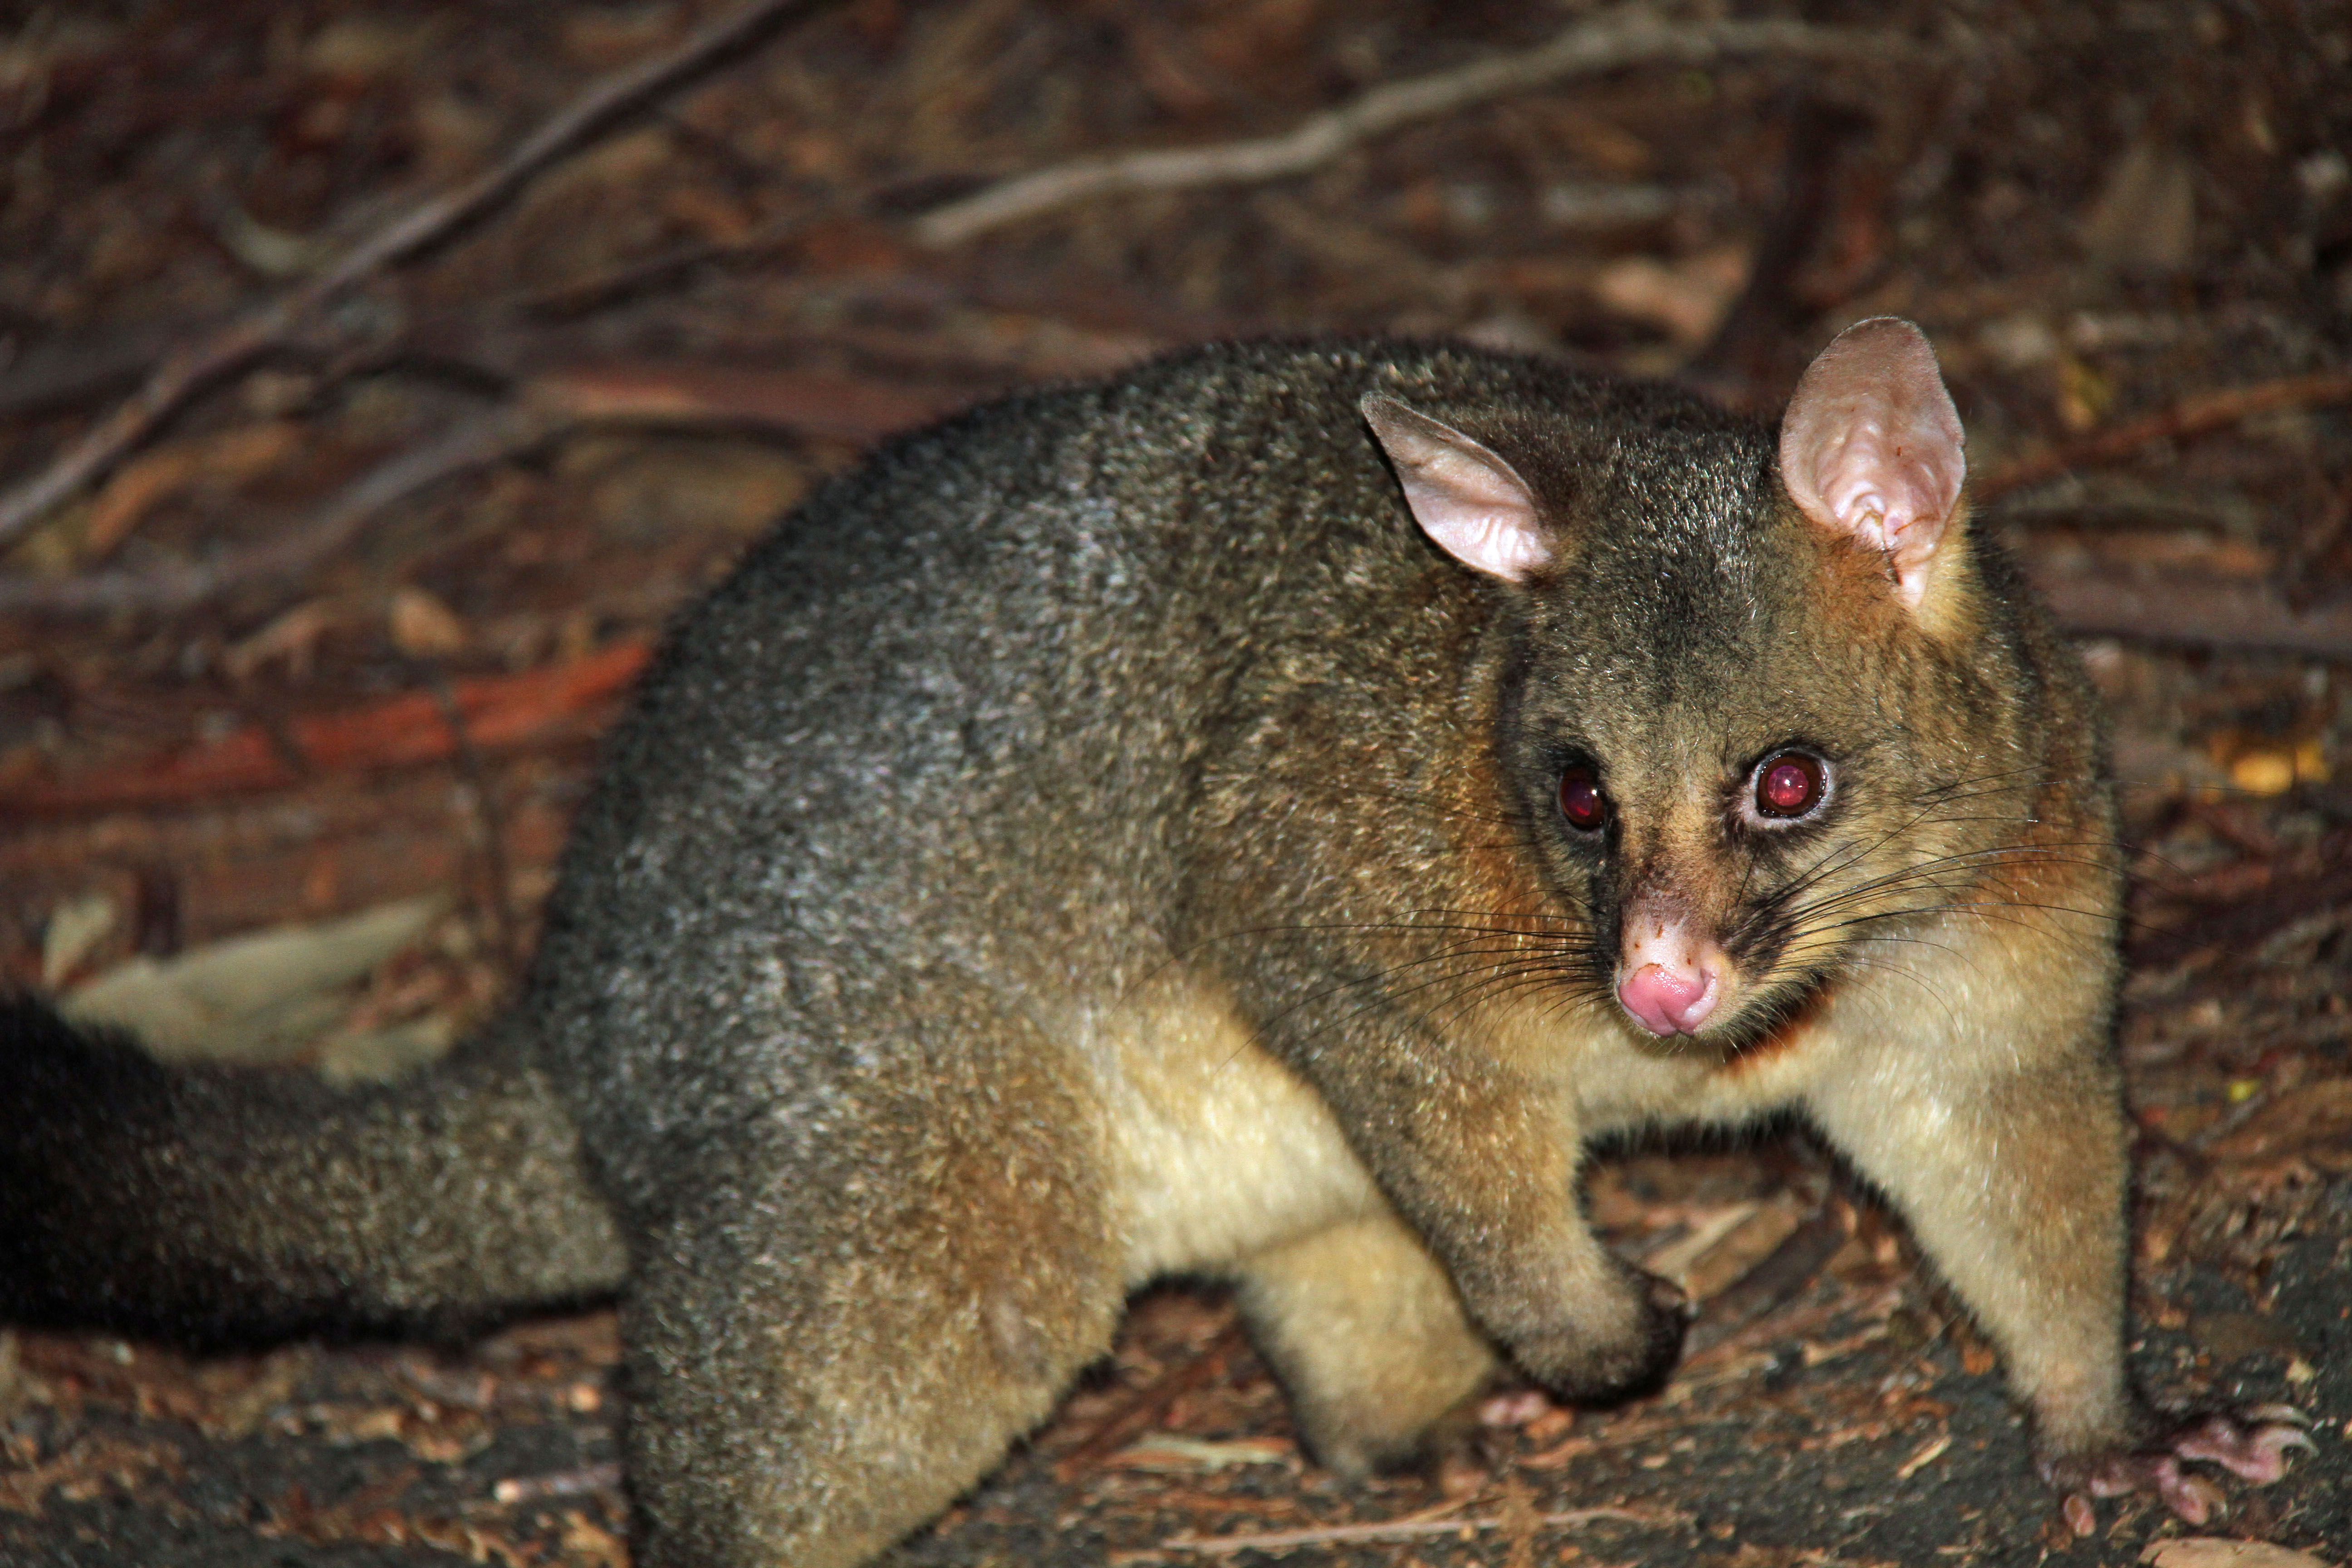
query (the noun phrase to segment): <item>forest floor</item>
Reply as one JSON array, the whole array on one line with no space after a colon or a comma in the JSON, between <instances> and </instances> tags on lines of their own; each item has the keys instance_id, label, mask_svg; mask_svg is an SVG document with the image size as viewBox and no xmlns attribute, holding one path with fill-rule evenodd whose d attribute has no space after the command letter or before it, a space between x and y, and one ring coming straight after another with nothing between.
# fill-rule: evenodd
<instances>
[{"instance_id":1,"label":"forest floor","mask_svg":"<svg viewBox=\"0 0 2352 1568\"><path fill-rule=\"evenodd\" d=\"M596 744L652 638L778 513L873 438L1010 387L1113 372L1162 348L1222 336L1332 331L1453 334L1628 374L1675 375L1768 416L1832 331L1868 314L1904 314L1931 334L1969 428L1974 493L2073 633L2109 703L2135 879L2121 1047L2137 1131L2135 1360L2159 1399L2295 1405L2316 1447L2200 1532L2130 1499L2078 1538L2034 1473L1997 1366L1895 1223L1801 1137L1607 1152L1591 1173L1591 1210L1614 1245L1685 1280L1705 1305L1689 1355L1663 1392L1609 1411L1541 1410L1485 1434L1481 1463L1430 1478L1343 1483L1299 1454L1282 1397L1215 1291L1171 1284L1139 1297L1117 1350L992 1479L890 1557L892 1563L1822 1564L2352 1562L2352 8L2236 3L1811 5L1811 32L1762 36L1738 24L1798 10L1284 0L858 0L808 14L526 169L514 149L604 76L678 49L725 6L162 1L18 11L0 53L0 978L134 1010L165 1048L361 1079L401 1071L486 1016L513 979ZM528 1321L468 1347L305 1344L212 1358L98 1335L0 1330L0 1561L12 1564L625 1564L611 1314ZM1431 75L1461 88L1441 110L1387 125L1356 115L1319 162L1246 181L1222 150ZM1612 64L1500 87L1476 73L1579 30L1625 46ZM512 168L413 246L368 246L419 201ZM1192 148L1134 189L1087 184L1088 153ZM2279 1555L2218 1556L2197 1534L2272 1542Z\"/></svg>"}]
</instances>

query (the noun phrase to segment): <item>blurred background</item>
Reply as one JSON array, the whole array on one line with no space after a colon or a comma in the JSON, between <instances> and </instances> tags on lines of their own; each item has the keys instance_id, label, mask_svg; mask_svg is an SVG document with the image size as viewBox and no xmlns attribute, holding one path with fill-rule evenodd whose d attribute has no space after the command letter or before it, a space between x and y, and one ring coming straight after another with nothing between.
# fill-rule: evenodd
<instances>
[{"instance_id":1,"label":"blurred background","mask_svg":"<svg viewBox=\"0 0 2352 1568\"><path fill-rule=\"evenodd\" d=\"M1770 418L1812 353L1852 320L1901 313L1932 336L1968 428L1973 493L2081 643L2110 702L2137 878L2124 1048L2143 1133L2139 1300L2150 1380L2171 1394L2293 1400L2331 1422L2294 1479L2244 1502L2235 1530L2342 1560L2352 1214L2352 7L2278 0L1660 6L1314 0L871 0L735 9L719 5L166 3L7 7L0 34L0 972L142 1029L160 1050L377 1079L444 1049L512 984L598 739L659 629L814 483L888 433L1016 386L1108 374L1168 347L1239 334L1447 334L1614 373L1676 377ZM1472 1526L1296 1543L1315 1561L1454 1562L2130 1562L2176 1527L2137 1502L2076 1541L2031 1474L1990 1359L1887 1220L1799 1138L1618 1154L1595 1172L1595 1218L1710 1303L1697 1352L1662 1399L1609 1414L1525 1413L1452 1476L1343 1488L1297 1455L1279 1398L1213 1290L1148 1296L1118 1354L996 1483L905 1551L908 1562L1194 1561L1196 1534L1330 1529L1448 1507ZM608 1318L591 1314L462 1350L297 1348L209 1362L75 1335L0 1334L0 1556L32 1563L367 1562L623 1563ZM1608 1502L1651 1515L1574 1529L1538 1516Z\"/></svg>"}]
</instances>

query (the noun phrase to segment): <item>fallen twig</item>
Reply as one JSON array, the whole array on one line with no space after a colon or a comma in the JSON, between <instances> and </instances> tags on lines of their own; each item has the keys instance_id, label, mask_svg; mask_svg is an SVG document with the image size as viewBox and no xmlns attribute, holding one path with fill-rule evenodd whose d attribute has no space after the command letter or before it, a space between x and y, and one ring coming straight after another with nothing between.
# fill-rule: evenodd
<instances>
[{"instance_id":1,"label":"fallen twig","mask_svg":"<svg viewBox=\"0 0 2352 1568\"><path fill-rule=\"evenodd\" d=\"M1139 1393L1134 1400L1105 1419L1076 1447L1058 1460L1054 1467L1056 1479L1066 1483L1080 1475L1161 1416L1179 1396L1217 1376L1246 1340L1239 1320L1229 1324L1184 1365L1167 1373Z\"/></svg>"},{"instance_id":2,"label":"fallen twig","mask_svg":"<svg viewBox=\"0 0 2352 1568\"><path fill-rule=\"evenodd\" d=\"M2276 650L2336 659L2352 659L2352 604L2316 606L2298 614L2278 593L2260 584L2172 576L2141 582L2120 576L2041 568L2028 556L2027 574L2063 629L2078 635L2111 636L2154 643L2200 647Z\"/></svg>"},{"instance_id":3,"label":"fallen twig","mask_svg":"<svg viewBox=\"0 0 2352 1568\"><path fill-rule=\"evenodd\" d=\"M1706 1303L1706 1316L1688 1336L1687 1346L1692 1355L1732 1337L1747 1324L1785 1306L1810 1286L1851 1236L1844 1215L1834 1205L1819 1207L1742 1278Z\"/></svg>"},{"instance_id":4,"label":"fallen twig","mask_svg":"<svg viewBox=\"0 0 2352 1568\"><path fill-rule=\"evenodd\" d=\"M1277 1552L1306 1546L1438 1536L1502 1528L1509 1521L1491 1517L1433 1519L1418 1517L1388 1521L1314 1527L1286 1531L1209 1537L1181 1535L1162 1541L1161 1549L1222 1556L1244 1551ZM1691 1517L1680 1511L1631 1508L1601 1507L1532 1514L1533 1522L1542 1527L1573 1529L1599 1522L1622 1522L1654 1528L1675 1528L1688 1525Z\"/></svg>"},{"instance_id":5,"label":"fallen twig","mask_svg":"<svg viewBox=\"0 0 2352 1568\"><path fill-rule=\"evenodd\" d=\"M1856 112L1800 95L1789 113L1779 200L1759 240L1746 282L1708 340L1681 368L1677 375L1737 404L1751 405L1785 396L1791 384L1780 379L1780 357L1790 345L1791 322L1801 312L1818 313L1819 306L1797 299L1800 274L1822 244L1822 234L1836 206L1850 146L1870 125Z\"/></svg>"},{"instance_id":6,"label":"fallen twig","mask_svg":"<svg viewBox=\"0 0 2352 1568\"><path fill-rule=\"evenodd\" d=\"M299 574L350 543L376 514L446 479L523 455L588 426L640 426L766 429L863 442L928 422L967 400L961 389L939 386L914 388L820 373L642 362L604 362L552 370L526 384L509 403L383 462L345 488L310 518L273 540L212 559L57 578L0 576L0 613L32 611L63 614L180 610L237 586Z\"/></svg>"},{"instance_id":7,"label":"fallen twig","mask_svg":"<svg viewBox=\"0 0 2352 1568\"><path fill-rule=\"evenodd\" d=\"M499 1479L493 1488L493 1500L502 1507L551 1499L578 1496L593 1492L616 1489L622 1485L623 1470L617 1461L588 1464L567 1471Z\"/></svg>"},{"instance_id":8,"label":"fallen twig","mask_svg":"<svg viewBox=\"0 0 2352 1568\"><path fill-rule=\"evenodd\" d=\"M1727 1363L1767 1343L1796 1340L1842 1318L1883 1319L1902 1299L1908 1283L1899 1282L1871 1294L1857 1306L1848 1295L1807 1305L1789 1300L1734 1328L1729 1333L1686 1353L1675 1370L1677 1377ZM1630 1441L1626 1434L1612 1434L1612 1442Z\"/></svg>"},{"instance_id":9,"label":"fallen twig","mask_svg":"<svg viewBox=\"0 0 2352 1568\"><path fill-rule=\"evenodd\" d=\"M2291 408L2311 408L2352 400L2352 374L2322 374L2288 378L2189 396L2171 407L2000 466L1970 483L1970 493L1975 500L1987 501L2074 468L2113 461L2158 441L2185 439L2221 429L2259 415Z\"/></svg>"},{"instance_id":10,"label":"fallen twig","mask_svg":"<svg viewBox=\"0 0 2352 1568\"><path fill-rule=\"evenodd\" d=\"M660 426L679 425L706 428L731 426L863 442L927 423L969 401L967 391L949 386L915 386L818 372L661 362L611 361L578 364L544 372L525 387L523 402L552 417L583 422Z\"/></svg>"},{"instance_id":11,"label":"fallen twig","mask_svg":"<svg viewBox=\"0 0 2352 1568\"><path fill-rule=\"evenodd\" d=\"M1256 184L1297 175L1328 163L1354 146L1412 122L1553 82L1560 78L1645 64L1703 65L1729 56L1772 52L1814 56L1890 53L1916 47L1893 34L1773 20L1672 20L1644 6L1630 6L1577 25L1534 48L1378 88L1310 118L1282 135L1205 146L1092 155L1000 183L927 214L911 226L916 239L932 248L956 246L996 227L1105 195L1177 190L1222 184Z\"/></svg>"},{"instance_id":12,"label":"fallen twig","mask_svg":"<svg viewBox=\"0 0 2352 1568\"><path fill-rule=\"evenodd\" d=\"M461 724L464 742L484 752L527 744L603 718L604 706L634 679L651 654L648 642L633 638L584 658L515 675L453 681L444 695L415 691L348 713L298 718L281 725L255 724L225 737L138 764L59 779L41 777L0 788L0 812L16 816L69 816L134 806L176 805L234 794L290 787L319 773L366 771L446 761L458 754Z\"/></svg>"},{"instance_id":13,"label":"fallen twig","mask_svg":"<svg viewBox=\"0 0 2352 1568\"><path fill-rule=\"evenodd\" d=\"M541 125L495 167L461 188L427 200L358 242L337 261L298 288L211 336L173 354L153 372L141 390L30 480L0 498L0 549L5 549L37 523L51 509L98 479L200 391L288 342L329 302L383 268L408 260L452 237L508 199L552 163L599 137L661 95L686 83L811 10L824 0L752 0L661 55L607 76Z\"/></svg>"},{"instance_id":14,"label":"fallen twig","mask_svg":"<svg viewBox=\"0 0 2352 1568\"><path fill-rule=\"evenodd\" d=\"M28 611L76 614L125 610L163 611L185 607L237 585L299 574L350 542L370 520L388 507L449 478L520 454L553 438L568 423L534 408L506 408L448 431L438 439L390 458L348 486L305 522L275 539L206 560L179 562L139 571L112 571L60 578L0 576L0 613Z\"/></svg>"},{"instance_id":15,"label":"fallen twig","mask_svg":"<svg viewBox=\"0 0 2352 1568\"><path fill-rule=\"evenodd\" d=\"M2143 932L2126 950L2135 969L2152 971L2168 968L2216 947L2240 957L2259 947L2262 942L2294 921L2352 902L2352 868L2280 881L2255 897L2223 908L2196 910L2173 925Z\"/></svg>"}]
</instances>

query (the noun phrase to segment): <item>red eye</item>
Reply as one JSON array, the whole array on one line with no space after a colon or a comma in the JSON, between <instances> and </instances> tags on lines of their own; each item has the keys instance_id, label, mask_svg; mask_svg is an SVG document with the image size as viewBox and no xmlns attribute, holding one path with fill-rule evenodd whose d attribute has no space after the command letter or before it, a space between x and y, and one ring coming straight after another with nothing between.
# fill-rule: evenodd
<instances>
[{"instance_id":1,"label":"red eye","mask_svg":"<svg viewBox=\"0 0 2352 1568\"><path fill-rule=\"evenodd\" d=\"M1824 772L1819 760L1801 752L1790 752L1776 754L1759 768L1756 775L1755 796L1758 810L1767 817L1793 818L1806 815L1819 804L1824 790Z\"/></svg>"},{"instance_id":2,"label":"red eye","mask_svg":"<svg viewBox=\"0 0 2352 1568\"><path fill-rule=\"evenodd\" d=\"M1559 784L1559 801L1562 814L1571 826L1584 832L1596 831L1605 825L1609 816L1609 803L1590 769L1579 766L1564 771Z\"/></svg>"}]
</instances>

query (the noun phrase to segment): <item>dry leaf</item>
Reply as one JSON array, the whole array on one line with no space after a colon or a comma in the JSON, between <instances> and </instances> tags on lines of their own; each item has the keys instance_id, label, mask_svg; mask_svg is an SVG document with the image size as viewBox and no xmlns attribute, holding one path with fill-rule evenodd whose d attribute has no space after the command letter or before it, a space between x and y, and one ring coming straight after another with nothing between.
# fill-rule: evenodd
<instances>
[{"instance_id":1,"label":"dry leaf","mask_svg":"<svg viewBox=\"0 0 2352 1568\"><path fill-rule=\"evenodd\" d=\"M1602 304L1620 314L1661 327L1679 344L1695 347L1712 337L1747 281L1749 259L1744 248L1723 246L1668 264L1648 257L1632 257L1603 267L1594 279L1594 293Z\"/></svg>"},{"instance_id":2,"label":"dry leaf","mask_svg":"<svg viewBox=\"0 0 2352 1568\"><path fill-rule=\"evenodd\" d=\"M312 667L317 641L338 621L338 607L329 599L312 599L284 613L257 632L229 648L222 657L222 668L235 681L246 681L264 664L283 659L292 679L306 679Z\"/></svg>"},{"instance_id":3,"label":"dry leaf","mask_svg":"<svg viewBox=\"0 0 2352 1568\"><path fill-rule=\"evenodd\" d=\"M2151 139L2136 142L2117 162L2084 224L2084 240L2090 259L2098 268L2169 273L2183 270L2193 258L2195 211L2193 167L2183 156Z\"/></svg>"},{"instance_id":4,"label":"dry leaf","mask_svg":"<svg viewBox=\"0 0 2352 1568\"><path fill-rule=\"evenodd\" d=\"M53 991L64 983L114 930L120 914L113 898L103 892L94 892L58 905L51 913L43 932L41 969L43 987Z\"/></svg>"},{"instance_id":5,"label":"dry leaf","mask_svg":"<svg viewBox=\"0 0 2352 1568\"><path fill-rule=\"evenodd\" d=\"M1111 1467L1155 1471L1193 1471L1216 1470L1240 1466L1286 1463L1296 1454L1296 1446L1285 1438L1257 1437L1214 1441L1195 1439L1162 1433L1118 1452L1106 1462Z\"/></svg>"},{"instance_id":6,"label":"dry leaf","mask_svg":"<svg viewBox=\"0 0 2352 1568\"><path fill-rule=\"evenodd\" d=\"M625 1568L631 1560L625 1543L614 1534L579 1513L565 1514L562 1545L562 1561L584 1568Z\"/></svg>"},{"instance_id":7,"label":"dry leaf","mask_svg":"<svg viewBox=\"0 0 2352 1568\"><path fill-rule=\"evenodd\" d=\"M1739 1282L1769 1257L1803 1224L1806 1216L1801 1205L1785 1195L1761 1205L1691 1261L1679 1280L1695 1300L1710 1300Z\"/></svg>"},{"instance_id":8,"label":"dry leaf","mask_svg":"<svg viewBox=\"0 0 2352 1568\"><path fill-rule=\"evenodd\" d=\"M1710 1212L1693 1214L1688 1233L1644 1259L1644 1266L1654 1273L1687 1287L1684 1278L1690 1267L1719 1241L1759 1212L1761 1204L1751 1201L1725 1205Z\"/></svg>"},{"instance_id":9,"label":"dry leaf","mask_svg":"<svg viewBox=\"0 0 2352 1568\"><path fill-rule=\"evenodd\" d=\"M137 956L69 994L62 1011L77 1022L116 1026L132 1031L160 1059L266 1060L307 1045L333 1023L344 1006L337 993L419 938L446 910L446 900L429 896L389 904L338 920L285 926L193 949L171 960Z\"/></svg>"},{"instance_id":10,"label":"dry leaf","mask_svg":"<svg viewBox=\"0 0 2352 1568\"><path fill-rule=\"evenodd\" d=\"M395 647L410 657L445 656L461 651L467 645L468 636L464 621L437 597L424 589L411 585L402 587L393 595L388 610L389 633Z\"/></svg>"},{"instance_id":11,"label":"dry leaf","mask_svg":"<svg viewBox=\"0 0 2352 1568\"><path fill-rule=\"evenodd\" d=\"M290 422L272 422L162 447L121 468L95 497L85 530L84 558L97 560L111 552L158 503L200 480L236 484L274 466L293 451L300 437L299 426Z\"/></svg>"}]
</instances>

